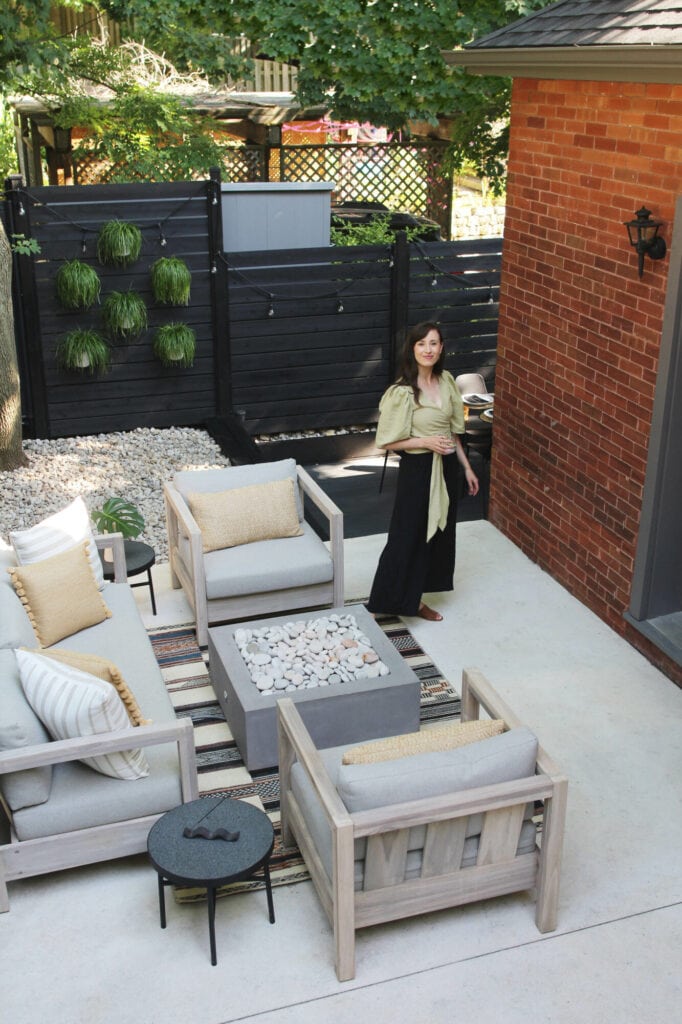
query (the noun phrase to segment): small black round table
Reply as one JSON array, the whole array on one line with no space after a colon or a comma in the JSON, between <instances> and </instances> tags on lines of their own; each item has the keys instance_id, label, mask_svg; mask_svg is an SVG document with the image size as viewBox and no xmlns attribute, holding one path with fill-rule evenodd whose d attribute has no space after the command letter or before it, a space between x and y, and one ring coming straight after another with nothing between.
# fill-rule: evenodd
<instances>
[{"instance_id":1,"label":"small black round table","mask_svg":"<svg viewBox=\"0 0 682 1024\"><path fill-rule=\"evenodd\" d=\"M173 884L204 886L207 891L211 965L217 965L215 930L216 887L251 877L259 868L263 869L270 924L275 922L269 866L274 840L273 826L265 813L250 804L223 796L199 798L179 806L164 814L151 828L148 838L149 857L158 874L160 922L162 928L166 927L165 886Z\"/></svg>"},{"instance_id":2,"label":"small black round table","mask_svg":"<svg viewBox=\"0 0 682 1024\"><path fill-rule=\"evenodd\" d=\"M151 573L151 568L155 562L155 551L150 545L140 541L125 539L124 544L126 571L128 577L134 576L146 571L148 580L130 584L131 587L149 586L153 615L157 614L154 590ZM104 554L100 551L100 557L102 562L104 579L109 580L114 580L114 566L112 562L104 558Z\"/></svg>"}]
</instances>

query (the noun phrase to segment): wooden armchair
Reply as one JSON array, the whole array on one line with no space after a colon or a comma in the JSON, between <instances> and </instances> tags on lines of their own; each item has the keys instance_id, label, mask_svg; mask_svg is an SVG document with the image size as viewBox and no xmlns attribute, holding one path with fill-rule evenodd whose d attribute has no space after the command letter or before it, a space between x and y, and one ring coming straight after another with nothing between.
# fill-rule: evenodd
<instances>
[{"instance_id":1,"label":"wooden armchair","mask_svg":"<svg viewBox=\"0 0 682 1024\"><path fill-rule=\"evenodd\" d=\"M343 514L304 469L290 459L215 470L181 472L164 485L172 587L182 588L194 612L199 646L206 646L208 625L305 608L342 606L344 599L343 561ZM194 492L210 494L281 480L291 477L297 492L301 536L262 540L205 553L200 528L190 508L189 496ZM307 500L327 522L329 531L329 550L306 520L308 509Z\"/></svg>"},{"instance_id":2,"label":"wooden armchair","mask_svg":"<svg viewBox=\"0 0 682 1024\"><path fill-rule=\"evenodd\" d=\"M555 929L567 789L566 779L477 669L463 671L462 720L478 719L481 706L492 718L505 720L505 732L530 735L534 743L535 773L497 783L351 812L339 795L341 750L317 751L292 701L283 698L278 704L280 756L282 840L286 844L297 842L334 932L336 972L340 981L352 979L355 973L355 931L359 928L517 891L536 889L536 924L541 933ZM532 810L540 801L544 808L541 846L536 844ZM453 753L504 740L504 734ZM415 845L421 844L415 869Z\"/></svg>"}]
</instances>

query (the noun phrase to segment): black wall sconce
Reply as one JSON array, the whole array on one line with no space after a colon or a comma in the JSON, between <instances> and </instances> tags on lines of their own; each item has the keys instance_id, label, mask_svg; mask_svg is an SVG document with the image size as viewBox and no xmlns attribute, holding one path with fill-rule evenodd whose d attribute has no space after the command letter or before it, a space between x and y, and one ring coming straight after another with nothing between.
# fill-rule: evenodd
<instances>
[{"instance_id":1,"label":"black wall sconce","mask_svg":"<svg viewBox=\"0 0 682 1024\"><path fill-rule=\"evenodd\" d=\"M635 214L635 219L625 223L628 233L630 243L636 250L638 254L638 267L639 277L643 277L644 255L647 254L651 259L656 260L663 258L666 253L666 244L664 239L657 234L662 222L651 220L651 211L643 206Z\"/></svg>"}]
</instances>

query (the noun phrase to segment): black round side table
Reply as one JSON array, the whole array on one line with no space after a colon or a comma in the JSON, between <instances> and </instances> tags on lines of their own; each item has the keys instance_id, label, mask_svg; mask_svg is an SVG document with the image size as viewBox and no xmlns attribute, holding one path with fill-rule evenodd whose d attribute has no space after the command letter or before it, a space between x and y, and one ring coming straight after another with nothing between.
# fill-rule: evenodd
<instances>
[{"instance_id":1,"label":"black round side table","mask_svg":"<svg viewBox=\"0 0 682 1024\"><path fill-rule=\"evenodd\" d=\"M265 883L270 924L275 922L269 866L274 840L273 826L265 813L250 804L227 797L214 796L195 800L175 808L163 815L151 828L148 838L149 857L158 874L160 922L162 928L166 927L165 886L172 884L193 885L207 889L211 965L217 965L215 930L216 887L251 877L261 867Z\"/></svg>"},{"instance_id":2,"label":"black round side table","mask_svg":"<svg viewBox=\"0 0 682 1024\"><path fill-rule=\"evenodd\" d=\"M155 553L153 548L144 542L126 539L124 545L127 577L134 576L146 571L147 575L147 581L129 584L132 587L149 586L150 593L153 615L157 614L154 590L151 573L151 568L155 563ZM109 580L114 580L114 567L112 562L104 558L103 552L99 552L102 563L104 579Z\"/></svg>"}]
</instances>

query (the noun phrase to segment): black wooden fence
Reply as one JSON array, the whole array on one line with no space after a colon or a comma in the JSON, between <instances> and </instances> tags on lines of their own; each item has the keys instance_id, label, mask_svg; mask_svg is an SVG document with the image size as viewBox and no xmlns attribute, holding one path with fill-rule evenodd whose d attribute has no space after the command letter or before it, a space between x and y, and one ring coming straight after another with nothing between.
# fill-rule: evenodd
<instances>
[{"instance_id":1,"label":"black wooden fence","mask_svg":"<svg viewBox=\"0 0 682 1024\"><path fill-rule=\"evenodd\" d=\"M218 180L200 182L60 187L22 189L15 180L4 211L6 231L35 238L42 249L38 257L15 256L15 313L26 435L50 438L132 429L141 426L202 425L209 419L239 412L250 434L375 423L379 397L394 376L398 345L406 326L428 318L440 321L447 340L447 366L452 372L481 371L494 386L501 239L407 244L403 235L390 247L340 247L233 254L223 253ZM55 274L64 261L75 257L97 266L104 292L134 288L148 301L149 329L134 343L112 341L114 356L111 372L102 376L67 373L58 367L54 353L59 336L72 327L101 327L99 307L78 315L61 310L55 295ZM144 235L140 260L127 270L99 266L95 250L97 232L102 223L114 217L136 223ZM149 284L149 266L160 255L180 255L193 270L190 306L170 309L154 305ZM197 331L197 355L191 369L164 369L151 353L155 327L169 320L184 320Z\"/></svg>"}]
</instances>

